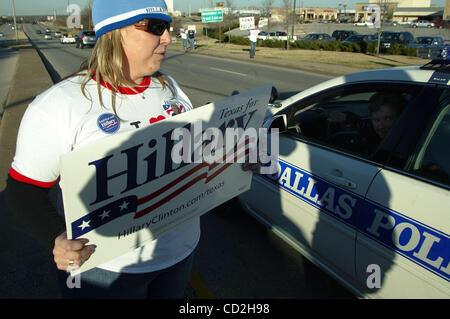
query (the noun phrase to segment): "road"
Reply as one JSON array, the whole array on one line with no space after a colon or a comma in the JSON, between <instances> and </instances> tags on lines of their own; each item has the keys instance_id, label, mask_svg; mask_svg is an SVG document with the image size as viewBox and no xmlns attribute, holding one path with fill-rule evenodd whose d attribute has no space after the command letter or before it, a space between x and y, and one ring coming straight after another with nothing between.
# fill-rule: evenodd
<instances>
[{"instance_id":1,"label":"road","mask_svg":"<svg viewBox=\"0 0 450 319\"><path fill-rule=\"evenodd\" d=\"M211 212L203 216L201 221L202 237L196 253L194 265L195 273L200 275L191 283L198 297L235 298L350 298L354 297L334 280L302 257L265 227L240 209L227 213ZM282 99L328 78L321 75L250 64L242 62L201 56L193 54L184 54L169 52L162 70L172 75L181 85L190 97L195 106L200 106L208 102L227 97L235 91L243 91L270 82L277 87ZM77 70L82 61L90 55L90 49L77 49L71 45L61 45L58 40L44 40L42 35L36 34L37 25L26 25L25 30L34 44L51 64L50 68L56 78L62 78Z\"/></svg>"},{"instance_id":2,"label":"road","mask_svg":"<svg viewBox=\"0 0 450 319\"><path fill-rule=\"evenodd\" d=\"M7 97L9 92L10 86L10 80L15 72L17 60L18 56L17 51L11 50L6 51L8 52L3 52L2 58L7 60L7 62L2 64L2 77L0 77L0 120L4 110L4 106L3 104ZM15 32L8 24L0 25L0 32L4 35L0 39L0 46L3 41L14 40L15 38Z\"/></svg>"},{"instance_id":3,"label":"road","mask_svg":"<svg viewBox=\"0 0 450 319\"><path fill-rule=\"evenodd\" d=\"M194 106L200 106L212 101L224 98L237 91L244 91L271 82L280 92L280 100L329 78L328 76L285 69L281 72L277 67L250 64L238 61L222 59L187 53L173 52L168 52L161 70L173 76L186 92L191 99ZM25 31L36 46L50 63L55 80L59 80L77 71L82 63L88 58L91 52L91 48L77 49L74 45L68 44L63 45L59 43L59 39L44 40L42 34L36 34L36 29L45 30L38 25L25 25Z\"/></svg>"}]
</instances>

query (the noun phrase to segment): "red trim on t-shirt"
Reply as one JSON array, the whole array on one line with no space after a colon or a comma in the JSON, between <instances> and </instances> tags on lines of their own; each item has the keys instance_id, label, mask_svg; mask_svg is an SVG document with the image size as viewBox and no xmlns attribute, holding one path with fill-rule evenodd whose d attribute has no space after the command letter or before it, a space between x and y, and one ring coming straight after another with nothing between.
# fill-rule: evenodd
<instances>
[{"instance_id":1,"label":"red trim on t-shirt","mask_svg":"<svg viewBox=\"0 0 450 319\"><path fill-rule=\"evenodd\" d=\"M118 89L119 93L127 95L131 95L138 94L143 92L150 86L151 82L151 77L147 76L145 76L143 80L139 86L133 88L133 89L125 87L119 87ZM112 86L108 83L104 83L103 78L100 83L102 86L110 90L113 90ZM96 81L96 77L94 76L91 78L95 81ZM95 72L92 73L95 74Z\"/></svg>"},{"instance_id":2,"label":"red trim on t-shirt","mask_svg":"<svg viewBox=\"0 0 450 319\"><path fill-rule=\"evenodd\" d=\"M52 182L43 182L31 179L21 174L12 168L10 168L9 173L10 176L16 180L20 182L24 182L25 183L44 188L50 188L54 186L59 180L59 178L56 180Z\"/></svg>"}]
</instances>

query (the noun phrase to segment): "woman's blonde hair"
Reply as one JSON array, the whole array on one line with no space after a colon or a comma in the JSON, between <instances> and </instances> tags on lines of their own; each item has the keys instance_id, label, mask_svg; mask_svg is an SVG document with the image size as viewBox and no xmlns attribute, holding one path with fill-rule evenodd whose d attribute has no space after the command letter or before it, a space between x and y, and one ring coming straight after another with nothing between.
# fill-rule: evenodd
<instances>
[{"instance_id":1,"label":"woman's blonde hair","mask_svg":"<svg viewBox=\"0 0 450 319\"><path fill-rule=\"evenodd\" d=\"M109 84L112 92L112 100L111 102L114 113L117 117L115 98L118 91L119 93L119 87L126 87L132 89L137 88L136 84L126 79L123 70L124 57L122 47L120 29L116 29L99 37L88 60L83 63L80 70L74 75L84 75L81 85L81 89L84 96L89 99L86 93L86 85L91 79L95 77L100 105L104 107L102 95L102 82ZM168 88L174 96L175 90L168 77L158 71L151 75L151 76L157 79L164 88Z\"/></svg>"}]
</instances>

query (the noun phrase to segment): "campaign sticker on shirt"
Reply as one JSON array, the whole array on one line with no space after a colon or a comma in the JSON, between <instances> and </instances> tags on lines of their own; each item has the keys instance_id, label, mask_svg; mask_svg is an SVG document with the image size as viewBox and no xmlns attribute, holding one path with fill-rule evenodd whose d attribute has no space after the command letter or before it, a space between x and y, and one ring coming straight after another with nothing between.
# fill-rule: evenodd
<instances>
[{"instance_id":1,"label":"campaign sticker on shirt","mask_svg":"<svg viewBox=\"0 0 450 319\"><path fill-rule=\"evenodd\" d=\"M169 116L173 116L180 113L184 111L183 106L178 100L168 100L170 101L165 101L164 105L163 103L163 108L165 111Z\"/></svg>"},{"instance_id":2,"label":"campaign sticker on shirt","mask_svg":"<svg viewBox=\"0 0 450 319\"><path fill-rule=\"evenodd\" d=\"M109 113L105 113L105 114L100 115L97 120L98 127L104 132L108 134L112 134L119 130L120 126L120 123L118 117L113 114Z\"/></svg>"}]
</instances>

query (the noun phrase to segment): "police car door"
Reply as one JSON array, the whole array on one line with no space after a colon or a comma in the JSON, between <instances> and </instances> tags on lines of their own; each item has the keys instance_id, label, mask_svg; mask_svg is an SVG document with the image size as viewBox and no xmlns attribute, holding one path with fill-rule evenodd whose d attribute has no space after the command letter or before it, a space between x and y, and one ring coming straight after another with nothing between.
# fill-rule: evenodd
<instances>
[{"instance_id":1,"label":"police car door","mask_svg":"<svg viewBox=\"0 0 450 319\"><path fill-rule=\"evenodd\" d=\"M361 231L357 236L356 256L357 260L356 269L360 284L366 287L366 293L377 297L392 298L450 298L450 264L450 241L449 237L450 227L450 150L449 146L450 136L450 89L429 89L427 100L423 102L410 119L410 130L396 149L392 161L377 176L368 193L359 224Z\"/></svg>"},{"instance_id":2,"label":"police car door","mask_svg":"<svg viewBox=\"0 0 450 319\"><path fill-rule=\"evenodd\" d=\"M363 201L370 184L380 168L379 163L369 160L361 145L362 141L361 132L367 129L369 125L368 101L377 90L390 90L391 86L387 87L376 84L357 84L321 92L306 100L302 100L286 110L288 121L288 131L280 135L279 146L279 170L271 179L267 176L255 178L252 187L252 193L261 194L256 198L244 197L265 220L286 237L295 242L301 251L315 262L320 264L332 274L353 286L355 282L355 248L357 216L362 207Z\"/></svg>"}]
</instances>

